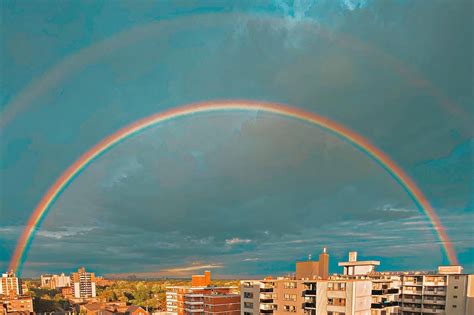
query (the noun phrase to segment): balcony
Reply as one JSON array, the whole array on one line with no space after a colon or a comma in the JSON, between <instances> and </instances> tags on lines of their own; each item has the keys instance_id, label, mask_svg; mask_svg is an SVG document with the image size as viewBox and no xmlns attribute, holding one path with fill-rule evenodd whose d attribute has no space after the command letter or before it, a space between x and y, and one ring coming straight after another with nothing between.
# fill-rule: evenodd
<instances>
[{"instance_id":1,"label":"balcony","mask_svg":"<svg viewBox=\"0 0 474 315\"><path fill-rule=\"evenodd\" d=\"M422 290L414 290L403 288L402 291L403 294L418 295L422 295Z\"/></svg>"},{"instance_id":2,"label":"balcony","mask_svg":"<svg viewBox=\"0 0 474 315\"><path fill-rule=\"evenodd\" d=\"M303 292L303 296L316 296L316 290L306 290L304 291Z\"/></svg>"},{"instance_id":3,"label":"balcony","mask_svg":"<svg viewBox=\"0 0 474 315\"><path fill-rule=\"evenodd\" d=\"M378 289L372 290L372 295L386 295L395 294L399 294L399 289L397 288L391 288L389 289Z\"/></svg>"},{"instance_id":4,"label":"balcony","mask_svg":"<svg viewBox=\"0 0 474 315\"><path fill-rule=\"evenodd\" d=\"M277 305L273 304L261 304L260 307L260 311L262 312L266 312L270 311L272 312L277 309Z\"/></svg>"},{"instance_id":5,"label":"balcony","mask_svg":"<svg viewBox=\"0 0 474 315\"><path fill-rule=\"evenodd\" d=\"M260 292L263 293L271 293L273 292L273 288L271 287L262 287L261 289L260 287Z\"/></svg>"},{"instance_id":6,"label":"balcony","mask_svg":"<svg viewBox=\"0 0 474 315\"><path fill-rule=\"evenodd\" d=\"M199 312L204 312L204 309L202 308L194 308L190 309L186 308L185 311L188 312L192 313Z\"/></svg>"},{"instance_id":7,"label":"balcony","mask_svg":"<svg viewBox=\"0 0 474 315\"><path fill-rule=\"evenodd\" d=\"M421 304L422 302L422 301L421 297L412 298L408 298L404 296L402 299L402 302L405 303Z\"/></svg>"},{"instance_id":8,"label":"balcony","mask_svg":"<svg viewBox=\"0 0 474 315\"><path fill-rule=\"evenodd\" d=\"M446 282L442 281L430 281L428 282L424 282L424 285L427 286L446 286Z\"/></svg>"},{"instance_id":9,"label":"balcony","mask_svg":"<svg viewBox=\"0 0 474 315\"><path fill-rule=\"evenodd\" d=\"M423 303L427 304L438 305L444 305L446 304L446 300L444 299L426 299L426 297L423 301Z\"/></svg>"},{"instance_id":10,"label":"balcony","mask_svg":"<svg viewBox=\"0 0 474 315\"><path fill-rule=\"evenodd\" d=\"M425 290L424 293L426 295L443 296L447 295L445 294L447 293L443 290Z\"/></svg>"},{"instance_id":11,"label":"balcony","mask_svg":"<svg viewBox=\"0 0 474 315\"><path fill-rule=\"evenodd\" d=\"M202 305L205 303L202 301L185 301L185 304L190 305Z\"/></svg>"},{"instance_id":12,"label":"balcony","mask_svg":"<svg viewBox=\"0 0 474 315\"><path fill-rule=\"evenodd\" d=\"M400 311L413 312L421 312L421 306L409 306L403 305L400 309L402 310Z\"/></svg>"},{"instance_id":13,"label":"balcony","mask_svg":"<svg viewBox=\"0 0 474 315\"><path fill-rule=\"evenodd\" d=\"M305 309L316 309L316 303L310 302L306 302L302 304L302 308Z\"/></svg>"},{"instance_id":14,"label":"balcony","mask_svg":"<svg viewBox=\"0 0 474 315\"><path fill-rule=\"evenodd\" d=\"M422 310L423 314L445 314L445 310L443 309L429 308L423 307Z\"/></svg>"},{"instance_id":15,"label":"balcony","mask_svg":"<svg viewBox=\"0 0 474 315\"><path fill-rule=\"evenodd\" d=\"M371 306L372 309L381 309L389 307L394 307L399 306L399 303L396 301L388 301L386 302L372 303Z\"/></svg>"}]
</instances>

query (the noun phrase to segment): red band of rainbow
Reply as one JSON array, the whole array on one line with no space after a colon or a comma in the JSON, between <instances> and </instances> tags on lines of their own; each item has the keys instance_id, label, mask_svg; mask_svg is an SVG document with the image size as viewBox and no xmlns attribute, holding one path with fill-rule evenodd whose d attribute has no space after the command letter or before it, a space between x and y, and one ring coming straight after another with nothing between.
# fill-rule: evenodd
<instances>
[{"instance_id":1,"label":"red band of rainbow","mask_svg":"<svg viewBox=\"0 0 474 315\"><path fill-rule=\"evenodd\" d=\"M415 203L427 216L441 244L441 248L451 264L458 264L456 253L437 215L427 199L409 176L393 161L384 153L359 134L329 119L301 109L280 104L239 100L233 101L221 101L198 103L178 107L152 115L137 121L123 128L104 139L84 154L61 175L42 198L32 214L17 244L11 260L9 269L19 273L26 258L28 250L35 235L48 211L61 194L80 172L102 154L124 140L148 128L165 121L194 114L222 111L259 111L271 113L293 118L314 124L337 135L349 142L363 152L389 173L404 189Z\"/></svg>"}]
</instances>

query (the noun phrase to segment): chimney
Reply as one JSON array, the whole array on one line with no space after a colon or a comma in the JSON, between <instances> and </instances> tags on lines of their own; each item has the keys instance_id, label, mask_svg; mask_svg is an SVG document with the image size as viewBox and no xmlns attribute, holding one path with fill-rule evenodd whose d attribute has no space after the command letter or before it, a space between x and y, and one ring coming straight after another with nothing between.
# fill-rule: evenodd
<instances>
[{"instance_id":1,"label":"chimney","mask_svg":"<svg viewBox=\"0 0 474 315\"><path fill-rule=\"evenodd\" d=\"M323 279L328 279L329 273L329 269L328 271L329 265L329 256L327 252L327 248L325 247L324 246L323 251L319 256L319 276Z\"/></svg>"},{"instance_id":2,"label":"chimney","mask_svg":"<svg viewBox=\"0 0 474 315\"><path fill-rule=\"evenodd\" d=\"M210 285L211 281L211 272L207 270L204 273L205 280L203 281L205 281L205 285L208 286Z\"/></svg>"}]
</instances>

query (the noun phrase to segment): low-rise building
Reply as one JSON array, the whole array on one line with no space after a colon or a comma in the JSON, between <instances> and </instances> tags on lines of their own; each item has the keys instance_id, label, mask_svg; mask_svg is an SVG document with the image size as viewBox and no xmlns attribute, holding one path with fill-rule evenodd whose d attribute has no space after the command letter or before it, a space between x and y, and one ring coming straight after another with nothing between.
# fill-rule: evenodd
<instances>
[{"instance_id":1,"label":"low-rise building","mask_svg":"<svg viewBox=\"0 0 474 315\"><path fill-rule=\"evenodd\" d=\"M51 274L41 275L40 278L41 282L41 286L42 288L55 289L59 289L65 287L70 287L71 285L71 278L63 273L61 275Z\"/></svg>"},{"instance_id":2,"label":"low-rise building","mask_svg":"<svg viewBox=\"0 0 474 315\"><path fill-rule=\"evenodd\" d=\"M31 297L27 296L21 296L18 295L14 296L6 296L0 297L0 304L6 313L11 313L32 314L33 312L33 301Z\"/></svg>"},{"instance_id":3,"label":"low-rise building","mask_svg":"<svg viewBox=\"0 0 474 315\"><path fill-rule=\"evenodd\" d=\"M240 313L240 296L233 292L237 289L233 287L219 287L211 285L211 275L210 271L205 271L204 275L192 276L191 286L173 286L167 287L166 298L167 312L179 315L189 314L198 315L203 315L206 313L219 313L222 315L230 315ZM229 312L229 314L224 313Z\"/></svg>"}]
</instances>

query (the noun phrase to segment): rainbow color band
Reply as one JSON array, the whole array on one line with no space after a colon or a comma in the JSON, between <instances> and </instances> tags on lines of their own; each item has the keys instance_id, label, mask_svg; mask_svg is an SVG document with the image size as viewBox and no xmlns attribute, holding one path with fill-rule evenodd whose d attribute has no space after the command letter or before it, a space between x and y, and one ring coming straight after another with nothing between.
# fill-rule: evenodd
<instances>
[{"instance_id":1,"label":"rainbow color band","mask_svg":"<svg viewBox=\"0 0 474 315\"><path fill-rule=\"evenodd\" d=\"M28 250L41 223L54 203L71 182L90 164L96 159L116 145L128 138L162 122L194 114L222 111L260 111L293 118L316 125L337 135L349 142L372 159L392 176L404 189L415 203L428 217L441 243L441 247L451 264L458 264L456 253L437 215L427 199L411 178L384 153L359 134L329 119L301 109L280 104L239 100L232 101L221 101L198 103L178 107L152 115L137 121L123 128L104 139L84 154L60 176L43 197L35 209L18 241L10 263L10 270L20 272L27 255Z\"/></svg>"}]
</instances>

